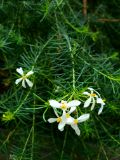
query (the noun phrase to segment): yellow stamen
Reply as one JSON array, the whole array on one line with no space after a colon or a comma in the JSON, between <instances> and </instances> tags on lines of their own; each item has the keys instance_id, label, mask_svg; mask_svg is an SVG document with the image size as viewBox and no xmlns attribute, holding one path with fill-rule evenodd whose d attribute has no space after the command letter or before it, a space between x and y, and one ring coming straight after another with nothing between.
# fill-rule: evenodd
<instances>
[{"instance_id":1,"label":"yellow stamen","mask_svg":"<svg viewBox=\"0 0 120 160\"><path fill-rule=\"evenodd\" d=\"M62 118L60 117L58 117L57 120L58 123L62 121Z\"/></svg>"},{"instance_id":2,"label":"yellow stamen","mask_svg":"<svg viewBox=\"0 0 120 160\"><path fill-rule=\"evenodd\" d=\"M78 120L76 119L74 119L74 124L78 124Z\"/></svg>"},{"instance_id":3,"label":"yellow stamen","mask_svg":"<svg viewBox=\"0 0 120 160\"><path fill-rule=\"evenodd\" d=\"M70 114L66 113L66 118L69 118L70 116Z\"/></svg>"},{"instance_id":4,"label":"yellow stamen","mask_svg":"<svg viewBox=\"0 0 120 160\"><path fill-rule=\"evenodd\" d=\"M23 75L22 78L24 80L28 78L29 76L30 75L26 76L28 75Z\"/></svg>"},{"instance_id":5,"label":"yellow stamen","mask_svg":"<svg viewBox=\"0 0 120 160\"><path fill-rule=\"evenodd\" d=\"M25 80L27 78L24 74L24 76L22 76L22 79Z\"/></svg>"},{"instance_id":6,"label":"yellow stamen","mask_svg":"<svg viewBox=\"0 0 120 160\"><path fill-rule=\"evenodd\" d=\"M65 102L61 102L61 108L65 110L66 108L67 110L67 104Z\"/></svg>"},{"instance_id":7,"label":"yellow stamen","mask_svg":"<svg viewBox=\"0 0 120 160\"><path fill-rule=\"evenodd\" d=\"M90 96L95 97L97 95L93 93L91 94L90 95Z\"/></svg>"}]
</instances>

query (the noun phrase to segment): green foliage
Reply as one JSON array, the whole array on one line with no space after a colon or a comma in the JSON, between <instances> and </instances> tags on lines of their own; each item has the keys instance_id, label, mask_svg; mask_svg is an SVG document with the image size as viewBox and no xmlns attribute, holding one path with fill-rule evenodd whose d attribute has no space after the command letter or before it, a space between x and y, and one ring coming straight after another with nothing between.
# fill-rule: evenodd
<instances>
[{"instance_id":1,"label":"green foliage","mask_svg":"<svg viewBox=\"0 0 120 160\"><path fill-rule=\"evenodd\" d=\"M119 52L120 22L100 22L96 19L103 18L118 18L120 4L119 0L103 1L88 1L88 15L84 18L82 11L83 6L82 1L64 0L23 0L2 0L0 3L0 117L1 121L0 144L0 152L4 160L10 159L15 160L75 160L79 159L92 160L105 160L120 159L120 114L119 110L120 88L120 59ZM77 113L78 114L91 112L91 118L83 124L79 125L81 132L81 136L77 136L68 125L63 132L58 131L56 124L50 125L46 120L55 115L48 102L49 99L55 99L59 101L64 100L69 101L73 99L77 99L83 101L85 97L81 94L90 86L95 88L102 96L105 100L105 106L103 112L99 117L97 114L97 106L93 112L89 109L78 108ZM15 80L19 78L15 68L22 67L26 73L33 69L34 73L30 80L34 83L33 88L23 88L21 84L16 85Z\"/></svg>"}]
</instances>

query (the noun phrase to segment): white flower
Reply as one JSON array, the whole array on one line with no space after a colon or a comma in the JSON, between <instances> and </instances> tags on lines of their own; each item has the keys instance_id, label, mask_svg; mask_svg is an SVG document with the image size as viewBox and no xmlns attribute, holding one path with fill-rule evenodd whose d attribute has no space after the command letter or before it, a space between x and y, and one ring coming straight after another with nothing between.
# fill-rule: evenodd
<instances>
[{"instance_id":1,"label":"white flower","mask_svg":"<svg viewBox=\"0 0 120 160\"><path fill-rule=\"evenodd\" d=\"M69 112L69 114L73 112L76 108L78 106L82 103L81 102L77 100L73 100L67 103L67 101L61 101L60 103L55 100L49 100L50 105L54 108L52 109L58 108L63 110L64 111L68 111L66 110L70 109Z\"/></svg>"},{"instance_id":2,"label":"white flower","mask_svg":"<svg viewBox=\"0 0 120 160\"><path fill-rule=\"evenodd\" d=\"M95 106L95 103L101 104L101 107L98 112L98 115L101 114L102 111L105 104L102 99L99 93L92 88L87 88L90 90L90 94L89 92L83 92L83 94L89 96L89 98L85 101L84 106L84 108L88 108L86 107L90 106L91 102L92 103L91 108L91 110L93 110Z\"/></svg>"},{"instance_id":3,"label":"white flower","mask_svg":"<svg viewBox=\"0 0 120 160\"><path fill-rule=\"evenodd\" d=\"M67 124L71 125L71 126L75 131L78 136L80 135L80 130L78 126L78 123L81 123L87 120L88 118L89 120L90 114L84 114L82 115L76 119L75 119L72 117L69 118L66 123Z\"/></svg>"},{"instance_id":4,"label":"white flower","mask_svg":"<svg viewBox=\"0 0 120 160\"><path fill-rule=\"evenodd\" d=\"M58 124L58 129L61 131L65 130L64 129L65 124L66 126L66 118L64 113L62 116L58 116L58 115L55 111L57 118L49 118L48 121L50 123L57 122Z\"/></svg>"},{"instance_id":5,"label":"white flower","mask_svg":"<svg viewBox=\"0 0 120 160\"><path fill-rule=\"evenodd\" d=\"M22 67L19 68L16 69L16 70L21 76L21 78L20 78L15 81L15 84L17 84L21 82L22 80L22 85L25 89L26 87L26 82L30 88L31 87L33 86L33 83L27 78L34 73L32 70L30 71L26 74L24 74Z\"/></svg>"},{"instance_id":6,"label":"white flower","mask_svg":"<svg viewBox=\"0 0 120 160\"><path fill-rule=\"evenodd\" d=\"M49 118L48 121L50 123L57 122L58 124L58 129L61 131L63 131L66 124L71 124L73 120L73 119L70 115L68 112L67 114L64 110L62 116L59 116L55 110L55 114L57 118Z\"/></svg>"}]
</instances>

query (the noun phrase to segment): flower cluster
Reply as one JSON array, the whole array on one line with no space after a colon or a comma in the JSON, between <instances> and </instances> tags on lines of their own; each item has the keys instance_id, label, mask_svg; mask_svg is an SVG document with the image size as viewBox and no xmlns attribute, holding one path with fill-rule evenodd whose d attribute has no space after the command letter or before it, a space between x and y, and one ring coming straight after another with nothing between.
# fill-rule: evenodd
<instances>
[{"instance_id":1,"label":"flower cluster","mask_svg":"<svg viewBox=\"0 0 120 160\"><path fill-rule=\"evenodd\" d=\"M65 101L61 101L60 104L58 101L54 100L49 100L49 103L50 105L53 109L56 116L56 118L49 118L48 121L50 123L57 122L58 124L58 128L61 132L62 130L63 132L65 125L70 125L75 131L77 135L80 135L80 130L78 126L78 123L81 123L89 119L90 115L89 113L83 114L79 117L77 118L72 117L71 115L81 103L79 100L73 100L69 102ZM102 99L99 93L92 88L88 88L89 91L90 89L90 93L88 92L83 92L83 94L88 96L87 100L84 103L84 108L86 108L90 106L92 111L94 108L96 103L100 104L101 106L98 112L98 115L102 113L103 108L105 104ZM60 111L61 114L57 114L60 113L56 111L58 111L58 109L62 110L62 114Z\"/></svg>"},{"instance_id":2,"label":"flower cluster","mask_svg":"<svg viewBox=\"0 0 120 160\"><path fill-rule=\"evenodd\" d=\"M65 126L68 125L72 127L75 131L77 135L80 135L80 130L78 126L78 123L81 123L89 119L90 115L90 113L86 113L81 115L81 116L76 118L76 117L71 116L71 115L81 103L79 100L73 100L69 102L65 101L62 100L60 103L58 101L54 100L49 100L49 103L50 105L53 109L56 116L55 118L49 118L48 121L50 123L57 122L58 124L58 129L61 131L63 131ZM87 100L85 100L83 107L85 108L90 107L92 112L96 104L100 104L100 107L98 111L98 115L100 115L102 112L105 104L103 100L98 92L92 88L88 87L88 91L83 92L83 95L87 96ZM34 73L32 70L28 72L25 74L22 68L22 67L18 68L16 70L20 75L21 77L16 80L15 83L16 84L20 84L18 83L22 82L22 87L26 88L26 84L30 87L34 86L33 85L33 81L32 83L28 78ZM5 115L3 115L3 119L5 119L7 114ZM57 111L60 110L59 112Z\"/></svg>"},{"instance_id":3,"label":"flower cluster","mask_svg":"<svg viewBox=\"0 0 120 160\"><path fill-rule=\"evenodd\" d=\"M103 108L105 104L103 100L98 92L92 88L89 87L88 90L90 90L90 94L89 92L83 92L83 94L88 96L88 98L85 102L84 104L84 108L86 108L90 106L91 104L91 110L93 110L95 106L96 103L100 104L101 106L98 112L98 114L99 116L102 112Z\"/></svg>"},{"instance_id":4,"label":"flower cluster","mask_svg":"<svg viewBox=\"0 0 120 160\"><path fill-rule=\"evenodd\" d=\"M89 118L90 114L84 114L81 116L77 118L76 119L71 116L71 113L77 109L75 108L81 104L81 102L77 100L73 100L67 103L67 101L61 101L60 103L55 100L49 100L50 105L53 107L56 117L57 118L49 118L48 121L50 123L57 122L58 124L58 128L61 132L62 130L63 132L65 125L70 125L75 131L77 135L80 135L80 131L78 126L78 122L79 123L86 121ZM63 115L59 116L56 110L56 109L60 109L62 110L62 114Z\"/></svg>"}]
</instances>

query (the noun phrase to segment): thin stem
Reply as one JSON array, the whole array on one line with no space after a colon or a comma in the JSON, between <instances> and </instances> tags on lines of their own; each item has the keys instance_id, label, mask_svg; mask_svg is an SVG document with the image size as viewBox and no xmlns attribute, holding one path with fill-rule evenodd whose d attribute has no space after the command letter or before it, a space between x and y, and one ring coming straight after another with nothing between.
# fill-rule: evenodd
<instances>
[{"instance_id":1,"label":"thin stem","mask_svg":"<svg viewBox=\"0 0 120 160\"><path fill-rule=\"evenodd\" d=\"M83 15L86 16L87 14L87 0L83 0Z\"/></svg>"},{"instance_id":2,"label":"thin stem","mask_svg":"<svg viewBox=\"0 0 120 160\"><path fill-rule=\"evenodd\" d=\"M15 115L19 110L22 106L28 97L30 93L30 90L26 95L22 102L21 103L18 107L13 113Z\"/></svg>"},{"instance_id":3,"label":"thin stem","mask_svg":"<svg viewBox=\"0 0 120 160\"><path fill-rule=\"evenodd\" d=\"M64 160L63 159L64 150L66 143L67 138L68 128L65 133L65 135L63 145L62 150L60 158L60 160Z\"/></svg>"},{"instance_id":4,"label":"thin stem","mask_svg":"<svg viewBox=\"0 0 120 160\"><path fill-rule=\"evenodd\" d=\"M34 98L34 107L33 105L34 108L33 113L33 117L32 130L32 141L31 154L31 160L33 160L34 154L34 148L35 134L35 105L36 103Z\"/></svg>"},{"instance_id":5,"label":"thin stem","mask_svg":"<svg viewBox=\"0 0 120 160\"><path fill-rule=\"evenodd\" d=\"M74 55L76 51L76 44L74 42L74 47L72 51L71 51L72 65L72 71L73 85L73 90L75 90L75 68Z\"/></svg>"},{"instance_id":6,"label":"thin stem","mask_svg":"<svg viewBox=\"0 0 120 160\"><path fill-rule=\"evenodd\" d=\"M27 145L32 131L33 129L33 125L30 131L26 141L22 152L19 160L22 160L24 152L25 152L26 148Z\"/></svg>"},{"instance_id":7,"label":"thin stem","mask_svg":"<svg viewBox=\"0 0 120 160\"><path fill-rule=\"evenodd\" d=\"M106 160L108 160L107 154L104 148L103 144L101 140L97 129L96 126L95 122L94 121L95 130L98 137L98 138L100 145L101 149L102 149L105 156Z\"/></svg>"}]
</instances>

